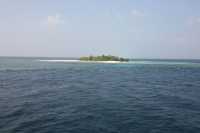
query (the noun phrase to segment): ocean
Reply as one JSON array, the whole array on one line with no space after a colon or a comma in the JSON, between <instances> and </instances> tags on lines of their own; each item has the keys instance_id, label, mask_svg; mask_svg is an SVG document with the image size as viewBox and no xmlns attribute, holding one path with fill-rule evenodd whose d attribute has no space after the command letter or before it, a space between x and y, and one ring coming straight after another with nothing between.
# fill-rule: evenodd
<instances>
[{"instance_id":1,"label":"ocean","mask_svg":"<svg viewBox=\"0 0 200 133\"><path fill-rule=\"evenodd\" d=\"M200 60L133 60L129 63L113 64L97 63L59 62L38 61L42 59L51 60L51 58L31 58L9 57L0 57L0 133L200 133Z\"/></svg>"}]
</instances>

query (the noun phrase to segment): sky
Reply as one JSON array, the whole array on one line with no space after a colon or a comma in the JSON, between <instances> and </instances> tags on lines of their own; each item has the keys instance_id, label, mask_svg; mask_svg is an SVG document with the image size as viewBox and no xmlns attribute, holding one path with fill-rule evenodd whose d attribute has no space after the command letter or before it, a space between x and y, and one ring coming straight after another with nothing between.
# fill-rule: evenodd
<instances>
[{"instance_id":1,"label":"sky","mask_svg":"<svg viewBox=\"0 0 200 133\"><path fill-rule=\"evenodd\" d=\"M66 57L77 57L89 55L95 55L106 54L132 58L165 58L188 59L200 59L200 0L0 0L0 56L21 56Z\"/></svg>"}]
</instances>

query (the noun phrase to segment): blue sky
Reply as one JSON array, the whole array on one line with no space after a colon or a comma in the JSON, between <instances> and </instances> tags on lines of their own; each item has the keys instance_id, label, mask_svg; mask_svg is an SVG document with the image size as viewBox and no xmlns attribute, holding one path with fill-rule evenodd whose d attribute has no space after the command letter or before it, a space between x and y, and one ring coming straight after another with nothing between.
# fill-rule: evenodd
<instances>
[{"instance_id":1,"label":"blue sky","mask_svg":"<svg viewBox=\"0 0 200 133\"><path fill-rule=\"evenodd\" d=\"M45 56L68 57L77 57L87 55L110 54L120 56L139 58L194 58L200 59L200 2L199 0L125 0L43 0L20 0L16 1L12 0L2 0L0 3L0 56Z\"/></svg>"}]
</instances>

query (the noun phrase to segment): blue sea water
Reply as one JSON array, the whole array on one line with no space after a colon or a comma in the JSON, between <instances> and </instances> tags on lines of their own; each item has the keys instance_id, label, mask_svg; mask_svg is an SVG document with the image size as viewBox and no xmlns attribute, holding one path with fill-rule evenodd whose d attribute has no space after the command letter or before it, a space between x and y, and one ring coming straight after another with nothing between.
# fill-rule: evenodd
<instances>
[{"instance_id":1,"label":"blue sea water","mask_svg":"<svg viewBox=\"0 0 200 133\"><path fill-rule=\"evenodd\" d=\"M1 57L0 60L0 133L200 133L200 60L134 60L130 63L114 64L88 63L44 62L37 61L39 58L23 58Z\"/></svg>"}]
</instances>

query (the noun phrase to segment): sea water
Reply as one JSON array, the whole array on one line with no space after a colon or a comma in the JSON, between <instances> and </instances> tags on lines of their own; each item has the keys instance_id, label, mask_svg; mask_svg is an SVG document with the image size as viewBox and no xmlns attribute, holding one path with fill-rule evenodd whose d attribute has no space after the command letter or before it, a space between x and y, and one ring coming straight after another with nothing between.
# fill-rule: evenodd
<instances>
[{"instance_id":1,"label":"sea water","mask_svg":"<svg viewBox=\"0 0 200 133\"><path fill-rule=\"evenodd\" d=\"M51 60L51 58L26 58L0 57L0 133L200 133L200 60L134 60L128 63L109 64L101 63L60 62L38 61L41 60Z\"/></svg>"}]
</instances>

